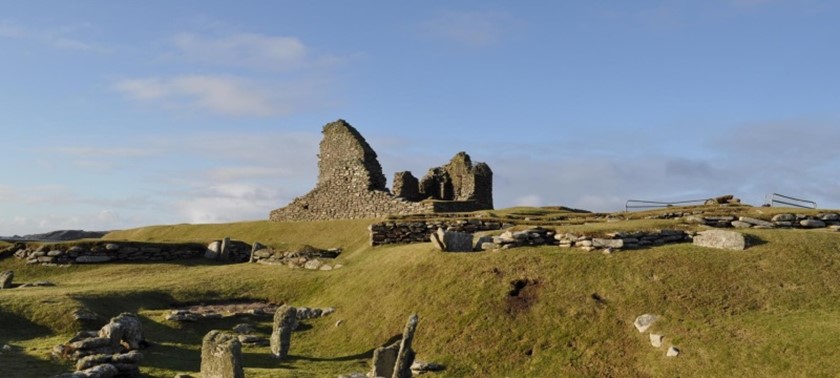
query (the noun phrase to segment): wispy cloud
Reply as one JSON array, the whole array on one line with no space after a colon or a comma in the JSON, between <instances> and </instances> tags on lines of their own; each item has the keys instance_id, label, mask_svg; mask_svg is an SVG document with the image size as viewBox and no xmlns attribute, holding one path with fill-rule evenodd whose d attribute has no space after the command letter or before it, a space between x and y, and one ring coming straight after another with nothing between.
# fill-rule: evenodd
<instances>
[{"instance_id":1,"label":"wispy cloud","mask_svg":"<svg viewBox=\"0 0 840 378\"><path fill-rule=\"evenodd\" d=\"M107 47L90 42L84 41L75 36L79 30L87 28L89 25L75 26L70 26L48 29L38 29L30 28L5 20L0 20L0 38L4 38L31 41L59 49L91 52L100 53L107 53L113 50Z\"/></svg>"},{"instance_id":2,"label":"wispy cloud","mask_svg":"<svg viewBox=\"0 0 840 378\"><path fill-rule=\"evenodd\" d=\"M514 23L514 18L507 13L496 11L446 11L425 22L421 26L425 34L434 37L444 39L462 45L473 47L484 47L498 43L508 36Z\"/></svg>"},{"instance_id":3,"label":"wispy cloud","mask_svg":"<svg viewBox=\"0 0 840 378\"><path fill-rule=\"evenodd\" d=\"M215 38L210 38L191 33L179 33L172 38L172 44L176 51L171 55L191 62L218 65L242 67L271 70L287 70L301 68L306 62L309 56L307 47L298 38L285 36L271 36L254 33L237 33Z\"/></svg>"},{"instance_id":4,"label":"wispy cloud","mask_svg":"<svg viewBox=\"0 0 840 378\"><path fill-rule=\"evenodd\" d=\"M328 101L322 97L321 81L279 82L266 81L261 82L233 76L195 75L184 75L167 78L154 77L148 78L135 78L120 80L113 84L113 88L133 100L159 104L171 109L203 110L222 115L252 117L264 117L285 115L319 106L320 101Z\"/></svg>"}]
</instances>

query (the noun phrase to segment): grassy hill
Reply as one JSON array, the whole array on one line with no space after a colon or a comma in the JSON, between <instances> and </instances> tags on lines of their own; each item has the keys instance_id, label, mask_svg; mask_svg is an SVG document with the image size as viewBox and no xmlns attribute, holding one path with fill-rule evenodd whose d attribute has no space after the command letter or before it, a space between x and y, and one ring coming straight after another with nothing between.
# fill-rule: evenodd
<instances>
[{"instance_id":1,"label":"grassy hill","mask_svg":"<svg viewBox=\"0 0 840 378\"><path fill-rule=\"evenodd\" d=\"M179 372L199 371L201 337L210 329L229 328L242 320L229 319L183 324L163 320L172 303L248 298L313 307L333 306L338 310L328 317L307 322L308 326L293 335L290 361L279 362L268 357L268 348L244 348L247 377L320 377L367 370L372 349L399 333L411 312L421 315L414 346L419 359L444 363L448 370L431 376L549 377L560 376L832 376L840 370L840 357L834 352L840 329L840 234L818 230L748 230L762 243L742 252L712 250L681 244L605 255L549 246L470 254L441 253L428 244L368 247L367 226L375 220L348 221L157 226L108 234L109 240L206 241L226 236L250 242L257 241L276 246L306 244L322 248L343 247L345 252L337 259L345 267L331 271L308 271L253 264L225 265L207 261L56 267L27 266L14 259L0 260L0 270L15 269L17 283L49 279L59 286L0 291L0 342L12 345L15 351L0 353L0 373L26 377L42 377L71 369L66 363L49 360L50 347L66 341L78 327L70 315L75 308L86 307L107 318L123 311L139 311L152 347L144 351L143 372L152 377L170 377ZM665 346L676 345L684 352L677 358L667 358L631 325L635 316L650 312L662 317L651 329L666 335ZM676 220L638 219L619 222L565 225L561 231L600 232L611 229L643 229L674 226ZM512 282L521 279L532 284L511 298ZM270 333L270 322L262 321L259 330ZM499 214L542 213L520 209Z\"/></svg>"}]
</instances>

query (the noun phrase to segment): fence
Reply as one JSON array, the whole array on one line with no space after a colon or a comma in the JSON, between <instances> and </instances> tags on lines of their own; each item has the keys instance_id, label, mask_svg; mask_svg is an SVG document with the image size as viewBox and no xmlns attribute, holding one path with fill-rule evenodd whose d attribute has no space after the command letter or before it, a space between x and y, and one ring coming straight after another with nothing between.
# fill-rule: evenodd
<instances>
[{"instance_id":1,"label":"fence","mask_svg":"<svg viewBox=\"0 0 840 378\"><path fill-rule=\"evenodd\" d=\"M702 199L678 201L665 202L659 201L637 200L627 200L625 204L625 212L627 212L631 209L643 209L666 208L676 206L686 206L694 204L697 205L701 205L710 199Z\"/></svg>"},{"instance_id":2,"label":"fence","mask_svg":"<svg viewBox=\"0 0 840 378\"><path fill-rule=\"evenodd\" d=\"M816 209L817 207L816 202L812 201L788 196L776 193L772 193L765 196L765 205L774 206L777 204L787 205L792 207L803 208L807 208Z\"/></svg>"}]
</instances>

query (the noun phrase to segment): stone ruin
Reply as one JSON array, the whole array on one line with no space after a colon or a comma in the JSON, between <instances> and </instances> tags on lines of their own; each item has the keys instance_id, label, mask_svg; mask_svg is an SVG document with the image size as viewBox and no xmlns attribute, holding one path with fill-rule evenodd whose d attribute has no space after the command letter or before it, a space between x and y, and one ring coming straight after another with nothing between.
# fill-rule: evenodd
<instances>
[{"instance_id":1,"label":"stone ruin","mask_svg":"<svg viewBox=\"0 0 840 378\"><path fill-rule=\"evenodd\" d=\"M419 180L407 171L395 173L393 191L386 189L386 180L376 154L357 130L343 120L337 120L324 126L318 162L319 174L316 187L307 194L294 200L286 207L274 210L270 214L270 221L299 221L374 218L394 214L400 215L451 212L466 212L493 208L492 189L492 171L486 163L473 163L468 154L459 151L447 165L430 169L428 173Z\"/></svg>"}]
</instances>

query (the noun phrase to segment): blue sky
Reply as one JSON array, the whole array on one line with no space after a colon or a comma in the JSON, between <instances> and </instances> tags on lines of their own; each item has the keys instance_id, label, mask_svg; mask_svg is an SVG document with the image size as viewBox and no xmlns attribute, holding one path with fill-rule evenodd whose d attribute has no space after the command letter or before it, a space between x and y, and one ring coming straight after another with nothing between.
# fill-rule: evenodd
<instances>
[{"instance_id":1,"label":"blue sky","mask_svg":"<svg viewBox=\"0 0 840 378\"><path fill-rule=\"evenodd\" d=\"M419 176L463 149L494 169L496 207L519 205L564 205L598 211L621 210L626 199L680 200L731 193L759 206L767 193L776 192L812 199L827 208L840 208L838 144L840 140L840 5L831 1L785 0L561 2L463 1L430 2L348 1L181 1L175 2L41 1L0 3L0 123L4 144L0 185L0 236L72 228L103 230L155 224L213 222L259 219L314 187L321 126L342 117L358 128L377 152L389 181L397 170L410 170Z\"/></svg>"}]
</instances>

